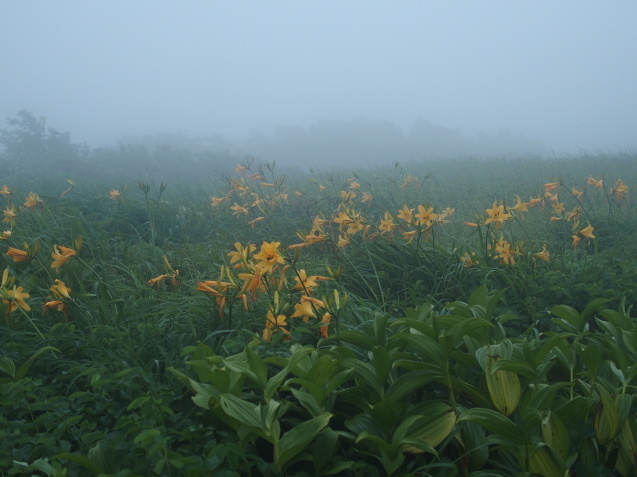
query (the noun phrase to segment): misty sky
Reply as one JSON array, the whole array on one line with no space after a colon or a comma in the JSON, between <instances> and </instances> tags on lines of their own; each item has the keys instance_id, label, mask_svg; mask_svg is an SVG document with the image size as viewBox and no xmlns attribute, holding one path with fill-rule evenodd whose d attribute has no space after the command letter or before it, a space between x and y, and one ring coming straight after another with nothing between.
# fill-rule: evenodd
<instances>
[{"instance_id":1,"label":"misty sky","mask_svg":"<svg viewBox=\"0 0 637 477\"><path fill-rule=\"evenodd\" d=\"M0 7L0 127L5 127L4 119L24 108L47 119L48 125L60 131L71 131L72 141L100 145L127 134L178 133L204 136L215 132L236 140L256 131L269 134L277 124L307 127L317 120L368 118L394 121L405 132L418 116L440 125L468 132L496 133L502 128L541 141L556 150L637 148L637 2L633 0L433 1L166 1L162 0L46 1L3 1Z\"/></svg>"}]
</instances>

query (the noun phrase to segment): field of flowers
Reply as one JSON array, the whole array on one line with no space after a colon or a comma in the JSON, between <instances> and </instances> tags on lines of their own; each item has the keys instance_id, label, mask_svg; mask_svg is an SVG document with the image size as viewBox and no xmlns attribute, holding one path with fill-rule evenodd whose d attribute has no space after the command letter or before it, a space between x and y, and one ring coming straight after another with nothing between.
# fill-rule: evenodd
<instances>
[{"instance_id":1,"label":"field of flowers","mask_svg":"<svg viewBox=\"0 0 637 477\"><path fill-rule=\"evenodd\" d=\"M208 182L152 183L131 178L127 184L52 174L46 180L28 181L16 174L2 179L0 244L4 263L0 292L0 475L184 475L191 476L298 475L438 475L495 476L634 475L637 458L637 387L637 323L630 310L637 299L637 220L630 194L637 183L637 154L619 152L554 159L494 160L463 159L352 170L292 172L250 160Z\"/></svg>"}]
</instances>

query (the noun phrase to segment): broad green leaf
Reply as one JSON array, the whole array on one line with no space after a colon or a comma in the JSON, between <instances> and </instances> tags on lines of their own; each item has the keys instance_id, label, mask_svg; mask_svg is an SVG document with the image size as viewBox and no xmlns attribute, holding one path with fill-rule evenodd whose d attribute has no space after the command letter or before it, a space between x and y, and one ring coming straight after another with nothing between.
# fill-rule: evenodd
<instances>
[{"instance_id":1,"label":"broad green leaf","mask_svg":"<svg viewBox=\"0 0 637 477\"><path fill-rule=\"evenodd\" d=\"M219 398L221 406L226 414L247 426L253 429L263 430L267 435L269 432L265 427L261 420L260 411L256 404L240 399L240 398L230 394L222 394Z\"/></svg>"},{"instance_id":2,"label":"broad green leaf","mask_svg":"<svg viewBox=\"0 0 637 477\"><path fill-rule=\"evenodd\" d=\"M430 360L442 369L446 369L447 365L447 359L443 353L442 350L437 342L427 336L419 334L420 335L413 334L401 333L397 338L410 344L414 350Z\"/></svg>"},{"instance_id":3,"label":"broad green leaf","mask_svg":"<svg viewBox=\"0 0 637 477\"><path fill-rule=\"evenodd\" d=\"M47 352L60 352L57 348L50 346L45 346L45 347L38 349L26 362L21 365L15 373L14 378L16 381L22 379L38 357Z\"/></svg>"},{"instance_id":4,"label":"broad green leaf","mask_svg":"<svg viewBox=\"0 0 637 477\"><path fill-rule=\"evenodd\" d=\"M6 357L2 357L1 359L0 357L0 370L4 372L9 375L11 379L15 378L16 371L15 364L10 358Z\"/></svg>"},{"instance_id":5,"label":"broad green leaf","mask_svg":"<svg viewBox=\"0 0 637 477\"><path fill-rule=\"evenodd\" d=\"M473 408L462 412L457 421L457 422L468 421L475 422L493 433L490 437L490 441L500 444L505 447L524 445L528 443L528 436L517 426L510 420L498 412L489 409L477 408Z\"/></svg>"},{"instance_id":6,"label":"broad green leaf","mask_svg":"<svg viewBox=\"0 0 637 477\"><path fill-rule=\"evenodd\" d=\"M321 415L299 424L285 433L278 442L278 446L275 446L275 465L281 469L292 459L307 447L328 423L332 417L332 413L326 412Z\"/></svg>"},{"instance_id":7,"label":"broad green leaf","mask_svg":"<svg viewBox=\"0 0 637 477\"><path fill-rule=\"evenodd\" d=\"M559 317L561 320L556 321L569 331L580 333L584 331L584 327L586 323L580 314L573 308L567 305L556 305L551 308L551 313Z\"/></svg>"},{"instance_id":8,"label":"broad green leaf","mask_svg":"<svg viewBox=\"0 0 637 477\"><path fill-rule=\"evenodd\" d=\"M370 351L377 345L377 342L371 337L363 332L350 330L344 330L332 336L331 335L331 340L340 340L349 343L353 345L364 349Z\"/></svg>"},{"instance_id":9,"label":"broad green leaf","mask_svg":"<svg viewBox=\"0 0 637 477\"><path fill-rule=\"evenodd\" d=\"M94 475L104 474L105 470L94 461L82 455L71 453L63 453L54 456L51 458L59 460L62 459L74 462L80 465L86 470Z\"/></svg>"},{"instance_id":10,"label":"broad green leaf","mask_svg":"<svg viewBox=\"0 0 637 477\"><path fill-rule=\"evenodd\" d=\"M404 397L409 396L417 390L423 387L440 376L439 371L427 369L422 369L420 370L410 371L399 376L388 388L385 393L384 398L393 401L401 401Z\"/></svg>"},{"instance_id":11,"label":"broad green leaf","mask_svg":"<svg viewBox=\"0 0 637 477\"><path fill-rule=\"evenodd\" d=\"M267 367L259 355L253 350L251 346L247 346L245 350L247 361L249 368L257 383L261 389L265 389L267 381Z\"/></svg>"}]
</instances>

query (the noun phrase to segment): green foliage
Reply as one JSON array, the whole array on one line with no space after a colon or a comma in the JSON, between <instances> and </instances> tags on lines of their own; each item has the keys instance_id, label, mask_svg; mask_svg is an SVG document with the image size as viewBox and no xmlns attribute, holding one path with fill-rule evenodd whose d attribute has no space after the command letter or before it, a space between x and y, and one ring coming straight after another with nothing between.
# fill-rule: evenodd
<instances>
[{"instance_id":1,"label":"green foliage","mask_svg":"<svg viewBox=\"0 0 637 477\"><path fill-rule=\"evenodd\" d=\"M366 209L367 239L352 235L351 245L338 247L339 226L331 224L329 240L285 253L288 274L266 276L262 301L240 301L242 282L226 256L235 242L245 245L281 239L281 248L298 242L296 234L318 215L327 220L340 205L333 197L351 185L351 174L309 175L329 188L323 195L304 192L305 177L289 177L289 202L273 200L284 184L267 164L254 169L275 188L250 180L194 186L155 183L143 176L135 188L120 183L82 182L63 195L66 184L42 184L41 204L28 211L19 200L33 184L16 182L1 200L19 215L1 244L28 251L28 260L16 261L6 254L0 309L0 469L3 475L372 475L634 475L637 450L636 389L637 325L630 306L635 302L634 219L629 203L617 203L607 189L590 188L581 214L595 222L596 238L572 250L570 226L528 214L527 220L469 229L457 220L429 230L422 226L410 241L380 230L375 220L409 202L416 187L421 203L440 199L471 221L476 201L508 200L513 191L487 186L494 172L529 196L537 191L515 175L521 164L496 162L472 165L476 175L462 182L459 172L467 163L413 165L423 179L404 188L406 170L357 172L355 179L376 196ZM301 293L292 282L301 268L324 279L309 296L317 308L332 314L330 325L290 317ZM265 202L240 219L227 209L210 207L209 197L225 186L247 187ZM238 284L231 305L195 290L201 280L228 280L231 274ZM514 265L499 262L492 251L500 238L528 243ZM274 333L271 343L260 339L268 310L286 315L291 331ZM57 269L50 267L55 245L73 248L77 253ZM60 307L44 305L54 299L52 287L61 281L71 290ZM14 297L17 285L29 292L27 311ZM581 183L588 176L578 169L559 181ZM552 254L549 262L537 256L545 242ZM110 201L107 191L119 187L122 196ZM143 152L131 148L119 152L127 158ZM628 170L627 158L616 158L615 163ZM559 166L543 162L545 171Z\"/></svg>"}]
</instances>

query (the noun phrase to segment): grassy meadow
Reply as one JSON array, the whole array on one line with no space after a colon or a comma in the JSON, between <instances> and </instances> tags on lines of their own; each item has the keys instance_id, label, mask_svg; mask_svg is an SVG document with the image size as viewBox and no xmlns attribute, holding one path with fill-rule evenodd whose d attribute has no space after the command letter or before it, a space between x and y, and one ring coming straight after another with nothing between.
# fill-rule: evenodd
<instances>
[{"instance_id":1,"label":"grassy meadow","mask_svg":"<svg viewBox=\"0 0 637 477\"><path fill-rule=\"evenodd\" d=\"M637 301L637 221L631 195L637 184L637 154L628 152L541 159L463 159L308 172L245 160L206 181L150 180L131 176L122 180L58 170L29 181L17 170L0 179L2 274L0 296L0 475L361 476L635 475L637 456L637 323L630 310Z\"/></svg>"}]
</instances>

